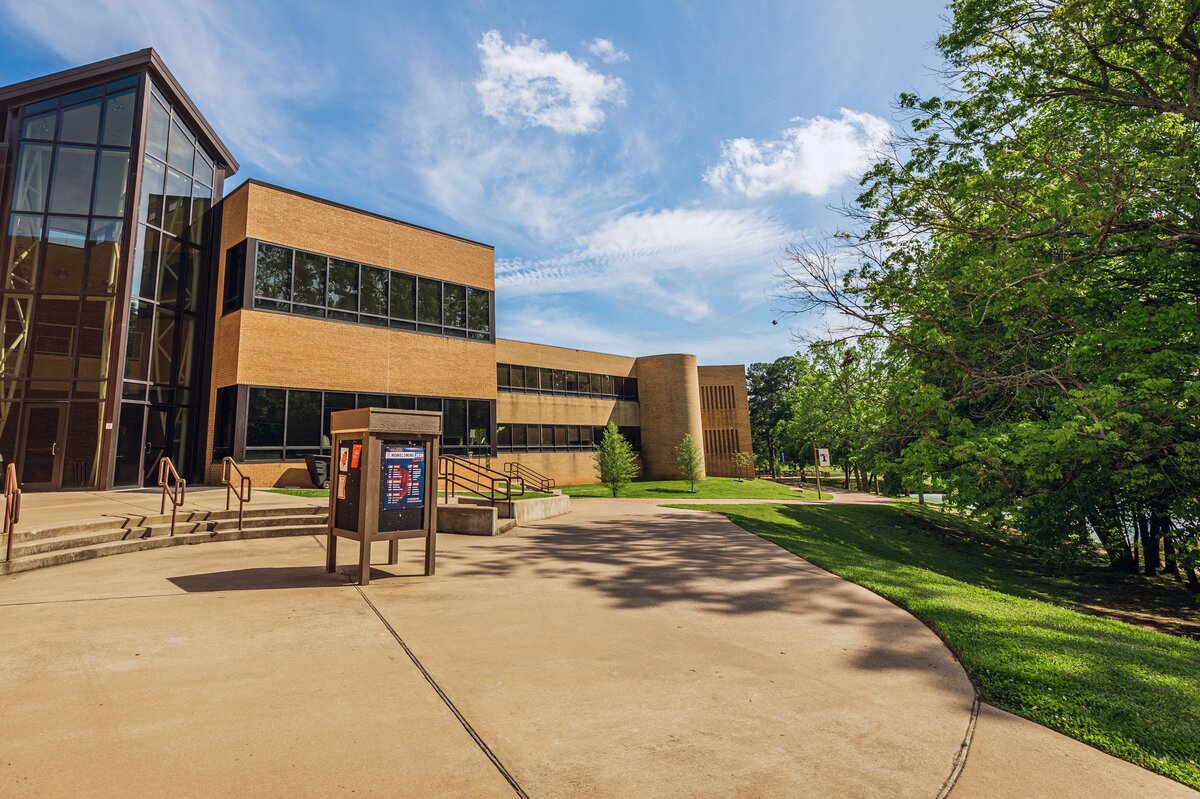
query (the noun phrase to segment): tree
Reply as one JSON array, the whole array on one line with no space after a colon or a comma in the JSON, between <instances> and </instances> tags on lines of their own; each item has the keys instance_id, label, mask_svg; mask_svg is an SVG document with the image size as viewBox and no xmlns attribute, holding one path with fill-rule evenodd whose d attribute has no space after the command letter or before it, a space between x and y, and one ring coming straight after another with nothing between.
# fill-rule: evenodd
<instances>
[{"instance_id":1,"label":"tree","mask_svg":"<svg viewBox=\"0 0 1200 799\"><path fill-rule=\"evenodd\" d=\"M754 476L754 459L752 454L744 451L737 451L732 454L731 461L735 471L743 475L748 474L752 479Z\"/></svg>"},{"instance_id":2,"label":"tree","mask_svg":"<svg viewBox=\"0 0 1200 799\"><path fill-rule=\"evenodd\" d=\"M689 483L689 490L692 494L696 492L695 484L702 479L704 467L702 455L696 442L690 434L685 434L679 445L675 448L676 460L680 478Z\"/></svg>"},{"instance_id":3,"label":"tree","mask_svg":"<svg viewBox=\"0 0 1200 799\"><path fill-rule=\"evenodd\" d=\"M949 66L946 97L900 96L912 128L864 178L862 193L845 212L852 228L837 237L839 253L809 244L792 249L790 271L800 310L822 307L843 314L888 340L890 350L904 353L919 384L901 412L918 426L902 460L914 468L937 468L961 503L999 523L1015 525L1057 558L1102 543L1114 568L1153 574L1169 548L1175 568L1200 592L1194 568L1200 548L1200 269L1200 99L1200 6L1179 0L955 0L950 28L937 43Z\"/></svg>"},{"instance_id":4,"label":"tree","mask_svg":"<svg viewBox=\"0 0 1200 799\"><path fill-rule=\"evenodd\" d=\"M786 415L786 393L793 386L795 378L795 364L792 356L785 356L769 363L755 363L750 365L747 371L748 393L748 408L751 424L753 449L756 453L766 453L767 467L773 478L778 476L777 466L778 444L775 435L775 427Z\"/></svg>"},{"instance_id":5,"label":"tree","mask_svg":"<svg viewBox=\"0 0 1200 799\"><path fill-rule=\"evenodd\" d=\"M636 456L630 444L620 433L615 422L609 422L602 434L601 441L595 452L594 459L597 475L601 483L608 487L614 498L619 496L620 491L636 477L638 469Z\"/></svg>"}]
</instances>

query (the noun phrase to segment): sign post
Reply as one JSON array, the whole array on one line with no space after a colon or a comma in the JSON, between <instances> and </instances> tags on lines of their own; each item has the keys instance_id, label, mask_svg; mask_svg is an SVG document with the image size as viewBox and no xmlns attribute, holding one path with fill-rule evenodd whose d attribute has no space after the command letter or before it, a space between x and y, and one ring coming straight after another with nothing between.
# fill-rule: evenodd
<instances>
[{"instance_id":1,"label":"sign post","mask_svg":"<svg viewBox=\"0 0 1200 799\"><path fill-rule=\"evenodd\" d=\"M336 571L337 538L348 538L359 541L359 584L369 585L371 545L376 541L388 541L388 564L397 564L400 539L425 538L425 576L435 574L438 461L442 422L441 413L379 408L364 408L331 413L332 464L326 572Z\"/></svg>"},{"instance_id":2,"label":"sign post","mask_svg":"<svg viewBox=\"0 0 1200 799\"><path fill-rule=\"evenodd\" d=\"M814 464L814 468L818 497L819 501L821 498L821 467L829 465L829 453L827 448L818 450L815 440L813 442Z\"/></svg>"}]
</instances>

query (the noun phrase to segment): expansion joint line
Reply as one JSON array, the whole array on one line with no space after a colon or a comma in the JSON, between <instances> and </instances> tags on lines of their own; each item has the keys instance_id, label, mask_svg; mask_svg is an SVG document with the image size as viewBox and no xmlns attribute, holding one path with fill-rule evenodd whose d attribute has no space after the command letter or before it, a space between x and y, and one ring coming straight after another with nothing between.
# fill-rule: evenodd
<instances>
[{"instance_id":1,"label":"expansion joint line","mask_svg":"<svg viewBox=\"0 0 1200 799\"><path fill-rule=\"evenodd\" d=\"M981 704L981 698L979 692L975 691L966 731L961 745L953 760L951 771L935 799L947 799L953 790L965 766L972 741Z\"/></svg>"},{"instance_id":2,"label":"expansion joint line","mask_svg":"<svg viewBox=\"0 0 1200 799\"><path fill-rule=\"evenodd\" d=\"M520 799L529 799L528 795L488 745L476 731L391 624L363 590L361 586L352 583L355 590L403 650L420 673L478 747L492 763ZM312 536L323 549L325 544L316 536ZM350 576L343 568L339 568L347 579L351 580Z\"/></svg>"}]
</instances>

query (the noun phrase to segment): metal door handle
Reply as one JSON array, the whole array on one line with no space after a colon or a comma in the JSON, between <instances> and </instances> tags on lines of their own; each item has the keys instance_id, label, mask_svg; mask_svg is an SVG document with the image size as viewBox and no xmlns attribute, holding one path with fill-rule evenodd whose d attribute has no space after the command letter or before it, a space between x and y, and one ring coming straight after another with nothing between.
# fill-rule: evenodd
<instances>
[{"instance_id":1,"label":"metal door handle","mask_svg":"<svg viewBox=\"0 0 1200 799\"><path fill-rule=\"evenodd\" d=\"M52 447L51 454L53 455L57 455L57 442L53 442Z\"/></svg>"}]
</instances>

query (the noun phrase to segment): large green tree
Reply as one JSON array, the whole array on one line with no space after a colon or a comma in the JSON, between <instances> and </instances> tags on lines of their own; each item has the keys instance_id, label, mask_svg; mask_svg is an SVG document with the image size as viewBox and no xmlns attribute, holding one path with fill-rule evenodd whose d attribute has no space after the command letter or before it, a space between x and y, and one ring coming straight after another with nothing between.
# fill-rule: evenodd
<instances>
[{"instance_id":1,"label":"large green tree","mask_svg":"<svg viewBox=\"0 0 1200 799\"><path fill-rule=\"evenodd\" d=\"M767 469L773 477L777 477L778 442L775 435L775 427L787 414L786 392L793 386L795 378L795 364L792 356L784 356L772 362L755 363L750 365L747 371L748 391L748 408L751 425L753 450L765 458Z\"/></svg>"},{"instance_id":2,"label":"large green tree","mask_svg":"<svg viewBox=\"0 0 1200 799\"><path fill-rule=\"evenodd\" d=\"M900 105L911 117L911 131L866 175L863 192L847 212L855 225L840 240L846 252L807 246L792 251L795 286L802 308L817 305L849 315L905 353L923 380L919 406L911 411L925 429L909 449L949 477L953 495L980 512L1018 523L1033 539L1065 556L1100 539L1116 567L1154 572L1161 565L1159 541L1168 549L1167 563L1200 591L1196 573L1200 483L1200 146L1200 6L1183 0L956 0L949 29L937 42L949 68L944 97L901 96Z\"/></svg>"}]
</instances>

